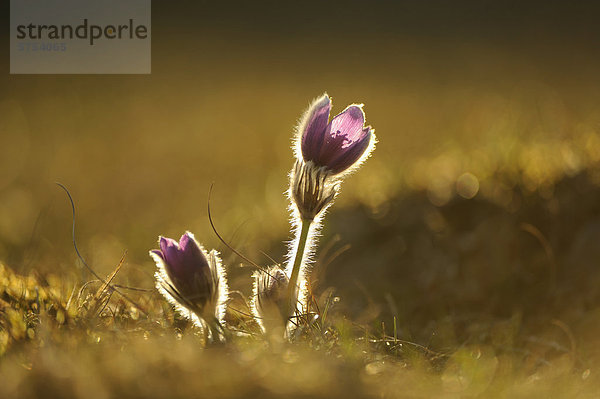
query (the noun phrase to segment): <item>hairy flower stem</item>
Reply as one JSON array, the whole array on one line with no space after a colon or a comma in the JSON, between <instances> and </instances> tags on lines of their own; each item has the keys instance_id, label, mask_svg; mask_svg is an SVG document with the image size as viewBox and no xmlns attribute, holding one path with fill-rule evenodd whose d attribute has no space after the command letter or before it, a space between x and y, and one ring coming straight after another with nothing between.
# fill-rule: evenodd
<instances>
[{"instance_id":1,"label":"hairy flower stem","mask_svg":"<svg viewBox=\"0 0 600 399\"><path fill-rule=\"evenodd\" d=\"M291 275L288 286L288 314L290 318L294 317L296 309L299 291L298 282L299 275L304 256L309 231L312 223L312 219L301 219L300 235L298 241Z\"/></svg>"}]
</instances>

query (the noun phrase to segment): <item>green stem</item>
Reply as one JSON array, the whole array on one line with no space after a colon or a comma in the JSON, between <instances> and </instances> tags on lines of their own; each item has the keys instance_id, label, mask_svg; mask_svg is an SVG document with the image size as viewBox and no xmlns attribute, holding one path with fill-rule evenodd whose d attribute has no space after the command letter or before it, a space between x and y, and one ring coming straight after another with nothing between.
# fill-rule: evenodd
<instances>
[{"instance_id":1,"label":"green stem","mask_svg":"<svg viewBox=\"0 0 600 399\"><path fill-rule=\"evenodd\" d=\"M304 256L305 249L309 231L312 221L308 219L302 219L301 222L300 234L294 260L293 267L288 286L288 313L289 317L293 317L296 309L298 294L298 281L300 269Z\"/></svg>"}]
</instances>

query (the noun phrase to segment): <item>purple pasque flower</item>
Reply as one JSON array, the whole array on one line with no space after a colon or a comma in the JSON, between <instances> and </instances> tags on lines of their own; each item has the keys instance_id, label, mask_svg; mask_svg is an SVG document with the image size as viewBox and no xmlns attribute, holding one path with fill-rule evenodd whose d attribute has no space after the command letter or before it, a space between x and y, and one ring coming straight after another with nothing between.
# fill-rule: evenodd
<instances>
[{"instance_id":1,"label":"purple pasque flower","mask_svg":"<svg viewBox=\"0 0 600 399\"><path fill-rule=\"evenodd\" d=\"M312 161L317 167L323 167L335 175L348 169L358 162L374 140L374 130L369 126L365 127L365 116L361 105L352 104L330 121L329 117L332 105L328 95L326 94L314 101L307 111L299 128L301 153L305 162Z\"/></svg>"},{"instance_id":2,"label":"purple pasque flower","mask_svg":"<svg viewBox=\"0 0 600 399\"><path fill-rule=\"evenodd\" d=\"M159 237L160 250L151 250L150 254L156 262L158 269L155 275L157 282L156 287L166 299L174 305L181 314L193 320L198 324L202 324L201 320L212 324L216 321L220 324L224 318L225 308L228 292L226 277L217 252L213 250L209 253L196 241L192 233L186 232L178 242L169 238Z\"/></svg>"}]
</instances>

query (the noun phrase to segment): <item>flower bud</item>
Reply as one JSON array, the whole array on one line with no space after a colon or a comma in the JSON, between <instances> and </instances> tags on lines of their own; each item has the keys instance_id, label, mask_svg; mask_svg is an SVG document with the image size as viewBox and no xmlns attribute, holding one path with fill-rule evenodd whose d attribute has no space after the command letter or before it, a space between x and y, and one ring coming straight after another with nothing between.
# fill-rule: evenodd
<instances>
[{"instance_id":1,"label":"flower bud","mask_svg":"<svg viewBox=\"0 0 600 399\"><path fill-rule=\"evenodd\" d=\"M287 307L287 290L289 281L288 277L283 270L276 266L265 270L259 270L253 274L254 280L253 300L251 305L252 311L263 331L271 331L278 327L283 328L285 324Z\"/></svg>"},{"instance_id":2,"label":"flower bud","mask_svg":"<svg viewBox=\"0 0 600 399\"><path fill-rule=\"evenodd\" d=\"M217 251L213 250L207 254L203 247L196 241L192 233L186 232L181 238L179 242L169 238L159 237L160 250L153 250L149 253L156 263L158 269L155 275L157 281L156 286L160 293L184 316L194 321L197 325L204 327L202 323L217 324L222 325L225 314L225 308L228 295L228 289L225 271L221 264Z\"/></svg>"}]
</instances>

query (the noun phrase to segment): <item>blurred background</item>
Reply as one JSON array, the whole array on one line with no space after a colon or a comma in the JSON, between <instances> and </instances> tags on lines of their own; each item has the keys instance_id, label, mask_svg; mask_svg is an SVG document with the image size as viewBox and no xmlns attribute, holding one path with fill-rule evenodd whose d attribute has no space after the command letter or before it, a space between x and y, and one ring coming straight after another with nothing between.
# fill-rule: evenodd
<instances>
[{"instance_id":1,"label":"blurred background","mask_svg":"<svg viewBox=\"0 0 600 399\"><path fill-rule=\"evenodd\" d=\"M403 336L419 335L421 342L443 327L433 321L451 315L456 323L471 316L540 314L540 306L550 306L547 318L562 310L580 312L597 307L595 240L600 238L599 200L600 122L600 32L597 9L586 3L494 1L398 1L350 2L152 2L152 75L90 75L9 75L7 54L0 70L0 261L21 272L82 273L71 243L71 209L56 181L68 186L77 206L77 238L82 254L99 273L107 274L128 250L121 282L150 289L154 266L147 254L160 234L176 238L189 228L206 247L221 249L232 274L232 285L248 294L248 270L220 243L207 222L207 194L214 182L211 205L216 226L231 245L261 264L272 263L261 251L282 262L289 233L286 192L287 174L293 163L290 145L295 123L312 99L326 91L333 97L334 114L353 102L364 103L368 123L376 129L380 145L359 172L348 178L327 220L320 246L323 250L317 265L319 290L336 286L346 310L362 321L389 320L393 314L407 326ZM566 303L558 292L586 297ZM0 35L1 46L8 48L8 31ZM7 24L8 2L2 5Z\"/></svg>"}]
</instances>

